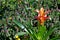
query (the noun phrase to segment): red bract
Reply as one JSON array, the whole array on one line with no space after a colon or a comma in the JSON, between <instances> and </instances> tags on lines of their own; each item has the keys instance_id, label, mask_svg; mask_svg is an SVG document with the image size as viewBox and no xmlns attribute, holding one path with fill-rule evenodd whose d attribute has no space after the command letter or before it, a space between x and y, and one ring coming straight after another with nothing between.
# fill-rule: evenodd
<instances>
[{"instance_id":1,"label":"red bract","mask_svg":"<svg viewBox=\"0 0 60 40\"><path fill-rule=\"evenodd\" d=\"M41 25L44 25L44 23L49 17L48 18L47 13L49 13L50 9L49 11L45 11L44 13L44 9L43 6L40 10L36 10L36 12L38 12L37 20L38 20Z\"/></svg>"}]
</instances>

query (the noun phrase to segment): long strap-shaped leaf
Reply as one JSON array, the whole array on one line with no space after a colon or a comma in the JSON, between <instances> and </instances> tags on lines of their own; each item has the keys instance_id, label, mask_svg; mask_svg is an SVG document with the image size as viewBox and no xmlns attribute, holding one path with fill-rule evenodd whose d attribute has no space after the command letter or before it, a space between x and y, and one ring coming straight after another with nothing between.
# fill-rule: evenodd
<instances>
[{"instance_id":1,"label":"long strap-shaped leaf","mask_svg":"<svg viewBox=\"0 0 60 40\"><path fill-rule=\"evenodd\" d=\"M16 20L13 20L13 22L23 29L25 29L26 32L35 39L37 40L38 39L34 36L36 36L34 32L34 31L29 28L29 29L21 24L21 23ZM32 33L32 31L33 31L33 32Z\"/></svg>"},{"instance_id":2,"label":"long strap-shaped leaf","mask_svg":"<svg viewBox=\"0 0 60 40\"><path fill-rule=\"evenodd\" d=\"M21 36L22 36L28 33L24 32L19 32L15 34Z\"/></svg>"}]
</instances>

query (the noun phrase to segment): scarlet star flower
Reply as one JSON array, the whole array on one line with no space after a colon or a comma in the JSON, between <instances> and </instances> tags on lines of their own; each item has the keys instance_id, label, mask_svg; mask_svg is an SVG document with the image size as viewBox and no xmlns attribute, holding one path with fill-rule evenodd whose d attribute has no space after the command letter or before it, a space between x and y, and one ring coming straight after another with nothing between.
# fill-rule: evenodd
<instances>
[{"instance_id":1,"label":"scarlet star flower","mask_svg":"<svg viewBox=\"0 0 60 40\"><path fill-rule=\"evenodd\" d=\"M38 12L37 20L38 20L41 25L44 25L44 23L49 17L47 15L48 12L49 14L50 10L46 11L45 12L43 6L40 10L36 10L36 12Z\"/></svg>"}]
</instances>

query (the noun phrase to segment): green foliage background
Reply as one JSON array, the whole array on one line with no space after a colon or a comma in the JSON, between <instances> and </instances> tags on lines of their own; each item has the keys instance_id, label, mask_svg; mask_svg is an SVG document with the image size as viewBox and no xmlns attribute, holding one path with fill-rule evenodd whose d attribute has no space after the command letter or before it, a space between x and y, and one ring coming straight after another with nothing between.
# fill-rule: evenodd
<instances>
[{"instance_id":1,"label":"green foliage background","mask_svg":"<svg viewBox=\"0 0 60 40\"><path fill-rule=\"evenodd\" d=\"M59 27L56 31L51 34L51 38L52 38L59 35L60 35L60 10L59 12L60 9L58 7L59 5L57 4L60 4L60 0L0 0L0 39L3 40L7 40L7 39L11 40L15 40L14 36L17 34L18 34L22 40L33 40L31 38L28 34L24 33L24 27L21 25L20 24L16 25L14 22L14 20L16 20L20 22L22 24L28 28L31 28L31 25L33 29L34 28L33 30L37 31L36 27L37 28L37 26L36 25L38 24L36 24L37 20L35 20L35 16L37 16L37 13L35 11L36 9L40 9L42 6L46 9L45 10L49 9L52 11L48 14L51 18L51 20L47 20L45 23L45 25L48 31L51 27L55 26ZM19 25L22 27L17 26ZM20 33L22 35L19 35ZM17 23L17 22L16 21L16 23ZM25 37L26 37L26 38L25 39ZM59 36L59 37L60 37L60 36Z\"/></svg>"}]
</instances>

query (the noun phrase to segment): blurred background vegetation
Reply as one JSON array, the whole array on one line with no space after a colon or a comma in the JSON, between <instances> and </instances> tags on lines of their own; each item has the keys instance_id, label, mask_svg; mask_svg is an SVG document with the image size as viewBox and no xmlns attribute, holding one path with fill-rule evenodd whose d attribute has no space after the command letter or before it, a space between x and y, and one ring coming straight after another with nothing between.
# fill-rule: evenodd
<instances>
[{"instance_id":1,"label":"blurred background vegetation","mask_svg":"<svg viewBox=\"0 0 60 40\"><path fill-rule=\"evenodd\" d=\"M52 11L48 14L51 17L51 20L48 20L45 22L45 25L48 31L50 28L54 26L60 27L60 0L0 0L0 40L15 40L14 36L17 34L19 34L20 36L19 36L21 38L21 40L32 40L31 37L28 34L24 34L25 31L23 25L22 27L20 27L13 22L13 20L16 20L19 21L20 23L23 24L25 27L26 25L29 26L28 28L30 28L30 26L34 26L32 28L34 28L34 30L36 30L36 26L37 26L37 20L35 20L35 16L37 16L37 13L35 12L36 9L40 9L41 7L44 7L45 10L50 9ZM51 37L50 38L56 37L54 37L60 35L60 28L57 29L56 31L53 32L51 35L50 35ZM29 25L31 25L29 26Z\"/></svg>"}]
</instances>

